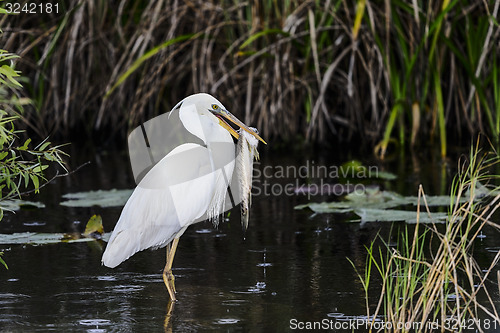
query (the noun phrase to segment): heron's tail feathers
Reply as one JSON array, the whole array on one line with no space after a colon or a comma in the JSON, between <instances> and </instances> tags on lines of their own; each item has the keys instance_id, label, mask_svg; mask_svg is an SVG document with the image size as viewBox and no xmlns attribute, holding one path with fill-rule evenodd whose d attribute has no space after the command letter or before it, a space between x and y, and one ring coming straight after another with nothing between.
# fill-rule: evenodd
<instances>
[{"instance_id":1,"label":"heron's tail feathers","mask_svg":"<svg viewBox=\"0 0 500 333\"><path fill-rule=\"evenodd\" d=\"M106 267L114 268L137 252L147 249L154 249L163 247L172 241L176 234L179 238L185 229L174 225L165 225L163 226L148 226L150 227L124 229L122 230L117 226L108 243L102 258L102 262Z\"/></svg>"},{"instance_id":2,"label":"heron's tail feathers","mask_svg":"<svg viewBox=\"0 0 500 333\"><path fill-rule=\"evenodd\" d=\"M137 242L134 241L134 236L132 230L122 230L112 239L110 241L107 246L102 258L102 262L106 267L114 268L140 250L137 245Z\"/></svg>"}]
</instances>

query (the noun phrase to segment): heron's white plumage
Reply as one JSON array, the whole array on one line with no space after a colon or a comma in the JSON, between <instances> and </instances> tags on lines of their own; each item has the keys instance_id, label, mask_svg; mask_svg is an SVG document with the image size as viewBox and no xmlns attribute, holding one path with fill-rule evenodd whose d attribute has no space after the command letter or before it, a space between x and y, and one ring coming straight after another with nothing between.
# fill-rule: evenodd
<instances>
[{"instance_id":1,"label":"heron's white plumage","mask_svg":"<svg viewBox=\"0 0 500 333\"><path fill-rule=\"evenodd\" d=\"M206 146L196 143L184 143L174 149L159 161L143 178L125 205L104 253L102 260L103 264L113 268L137 252L145 249L163 247L182 234L190 224L209 218L214 218L222 213L228 185L233 173L235 156L234 143L228 131L219 125L219 119L208 110L213 103L223 108L221 103L208 94L196 94L181 101L179 115L181 123L188 131L202 140Z\"/></svg>"}]
</instances>

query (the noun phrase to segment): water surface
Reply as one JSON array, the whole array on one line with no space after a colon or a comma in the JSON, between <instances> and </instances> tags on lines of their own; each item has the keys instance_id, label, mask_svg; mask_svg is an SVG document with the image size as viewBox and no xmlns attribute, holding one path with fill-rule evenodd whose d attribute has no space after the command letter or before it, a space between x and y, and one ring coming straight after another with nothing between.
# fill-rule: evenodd
<instances>
[{"instance_id":1,"label":"water surface","mask_svg":"<svg viewBox=\"0 0 500 333\"><path fill-rule=\"evenodd\" d=\"M115 269L110 269L100 264L104 243L100 241L85 243L64 243L40 246L22 245L0 245L10 270L0 269L0 330L12 332L30 331L133 332L171 331L178 332L221 331L287 331L296 322L331 320L338 321L365 315L363 290L349 259L362 268L366 259L364 247L378 234L387 235L391 225L378 223L360 224L354 215L346 214L313 215L309 210L295 210L293 206L310 200L319 201L336 199L330 196L278 195L262 193L253 198L249 228L244 235L241 229L239 209L234 209L216 229L207 221L191 226L181 238L174 262L178 300L173 309L169 307L168 295L161 276L165 260L165 249L138 253ZM0 225L0 233L25 232L65 232L82 231L89 217L99 213L103 218L105 230L111 231L122 208L72 208L59 205L63 193L91 190L134 187L126 153L76 154L72 162L75 166L91 159L92 164L44 188L39 196L29 199L42 201L47 208L22 210L14 214L8 212ZM379 180L366 181L413 196L420 181L429 184L427 193L438 194L449 179L449 171L439 165L418 165L418 171L412 163L396 161L379 166L399 174L398 181L387 182ZM308 158L263 154L260 168L267 166L292 165L299 167L307 162ZM484 257L484 266L496 254L489 250L500 247L494 232L478 241L477 247ZM256 181L285 185L297 181L286 176L268 179L261 175ZM349 157L343 157L338 160L314 160L318 165L334 165ZM299 184L319 181L313 177L299 179Z\"/></svg>"}]
</instances>

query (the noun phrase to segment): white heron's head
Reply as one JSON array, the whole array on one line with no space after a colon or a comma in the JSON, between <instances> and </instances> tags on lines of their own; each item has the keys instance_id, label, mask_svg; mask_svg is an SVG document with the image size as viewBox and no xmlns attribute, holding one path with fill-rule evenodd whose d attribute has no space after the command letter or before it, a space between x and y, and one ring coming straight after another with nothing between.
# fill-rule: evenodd
<instances>
[{"instance_id":1,"label":"white heron's head","mask_svg":"<svg viewBox=\"0 0 500 333\"><path fill-rule=\"evenodd\" d=\"M223 106L223 104L214 97L205 93L198 93L187 97L177 104L173 109L185 105L194 105L198 113L201 115L209 113L217 117L220 126L227 130L231 135L237 139L239 138L238 132L229 125L228 121L239 127L253 136L265 144L267 144L260 136L232 114Z\"/></svg>"}]
</instances>

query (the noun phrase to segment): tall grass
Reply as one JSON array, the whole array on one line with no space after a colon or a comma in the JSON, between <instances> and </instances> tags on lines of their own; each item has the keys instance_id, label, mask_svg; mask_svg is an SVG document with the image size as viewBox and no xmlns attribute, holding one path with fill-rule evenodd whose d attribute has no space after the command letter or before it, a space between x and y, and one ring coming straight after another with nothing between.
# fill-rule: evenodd
<instances>
[{"instance_id":1,"label":"tall grass","mask_svg":"<svg viewBox=\"0 0 500 333\"><path fill-rule=\"evenodd\" d=\"M478 190L498 176L485 174L488 169L499 162L498 155L492 158L481 154L477 148L468 159L460 165L460 172L452 185L449 215L444 231L434 226L423 226L418 223L419 216L426 213L419 207L427 207L422 186L419 190L419 202L417 214L417 224L412 234L408 234L408 229L398 237L398 245L394 248L380 248L377 254L373 246L368 248L367 274L361 278L367 294L369 283L375 267L382 279L382 287L375 309L370 308L367 301L367 314L374 325L376 318L383 317L386 326L394 327L394 332L417 331L415 325L420 325L418 331L466 331L477 328L481 332L500 326L500 317L497 311L497 300L492 296L491 287L495 285L494 269L500 261L500 251L496 254L488 267L483 267L477 263L473 255L473 245L484 228L489 227L500 229L500 225L492 220L492 216L500 207L500 195L496 187L488 196ZM460 201L464 196L468 200Z\"/></svg>"},{"instance_id":2,"label":"tall grass","mask_svg":"<svg viewBox=\"0 0 500 333\"><path fill-rule=\"evenodd\" d=\"M375 2L367 0L262 0L243 2L234 0L204 1L145 1L63 0L59 14L5 16L0 18L4 32L1 43L21 56L18 66L31 79L25 84L36 106L27 120L37 131L70 134L85 124L87 137L102 129L106 135L125 135L128 128L167 110L187 94L204 91L217 95L232 112L257 127L269 139L321 142L337 139L346 141L355 140L371 144L383 158L391 141L404 145L435 140L440 142L442 154L446 156L447 138L467 137L476 132L488 133L495 141L500 133L500 89L498 74L498 9L500 0L470 2L466 0L427 1L417 0Z\"/></svg>"}]
</instances>

